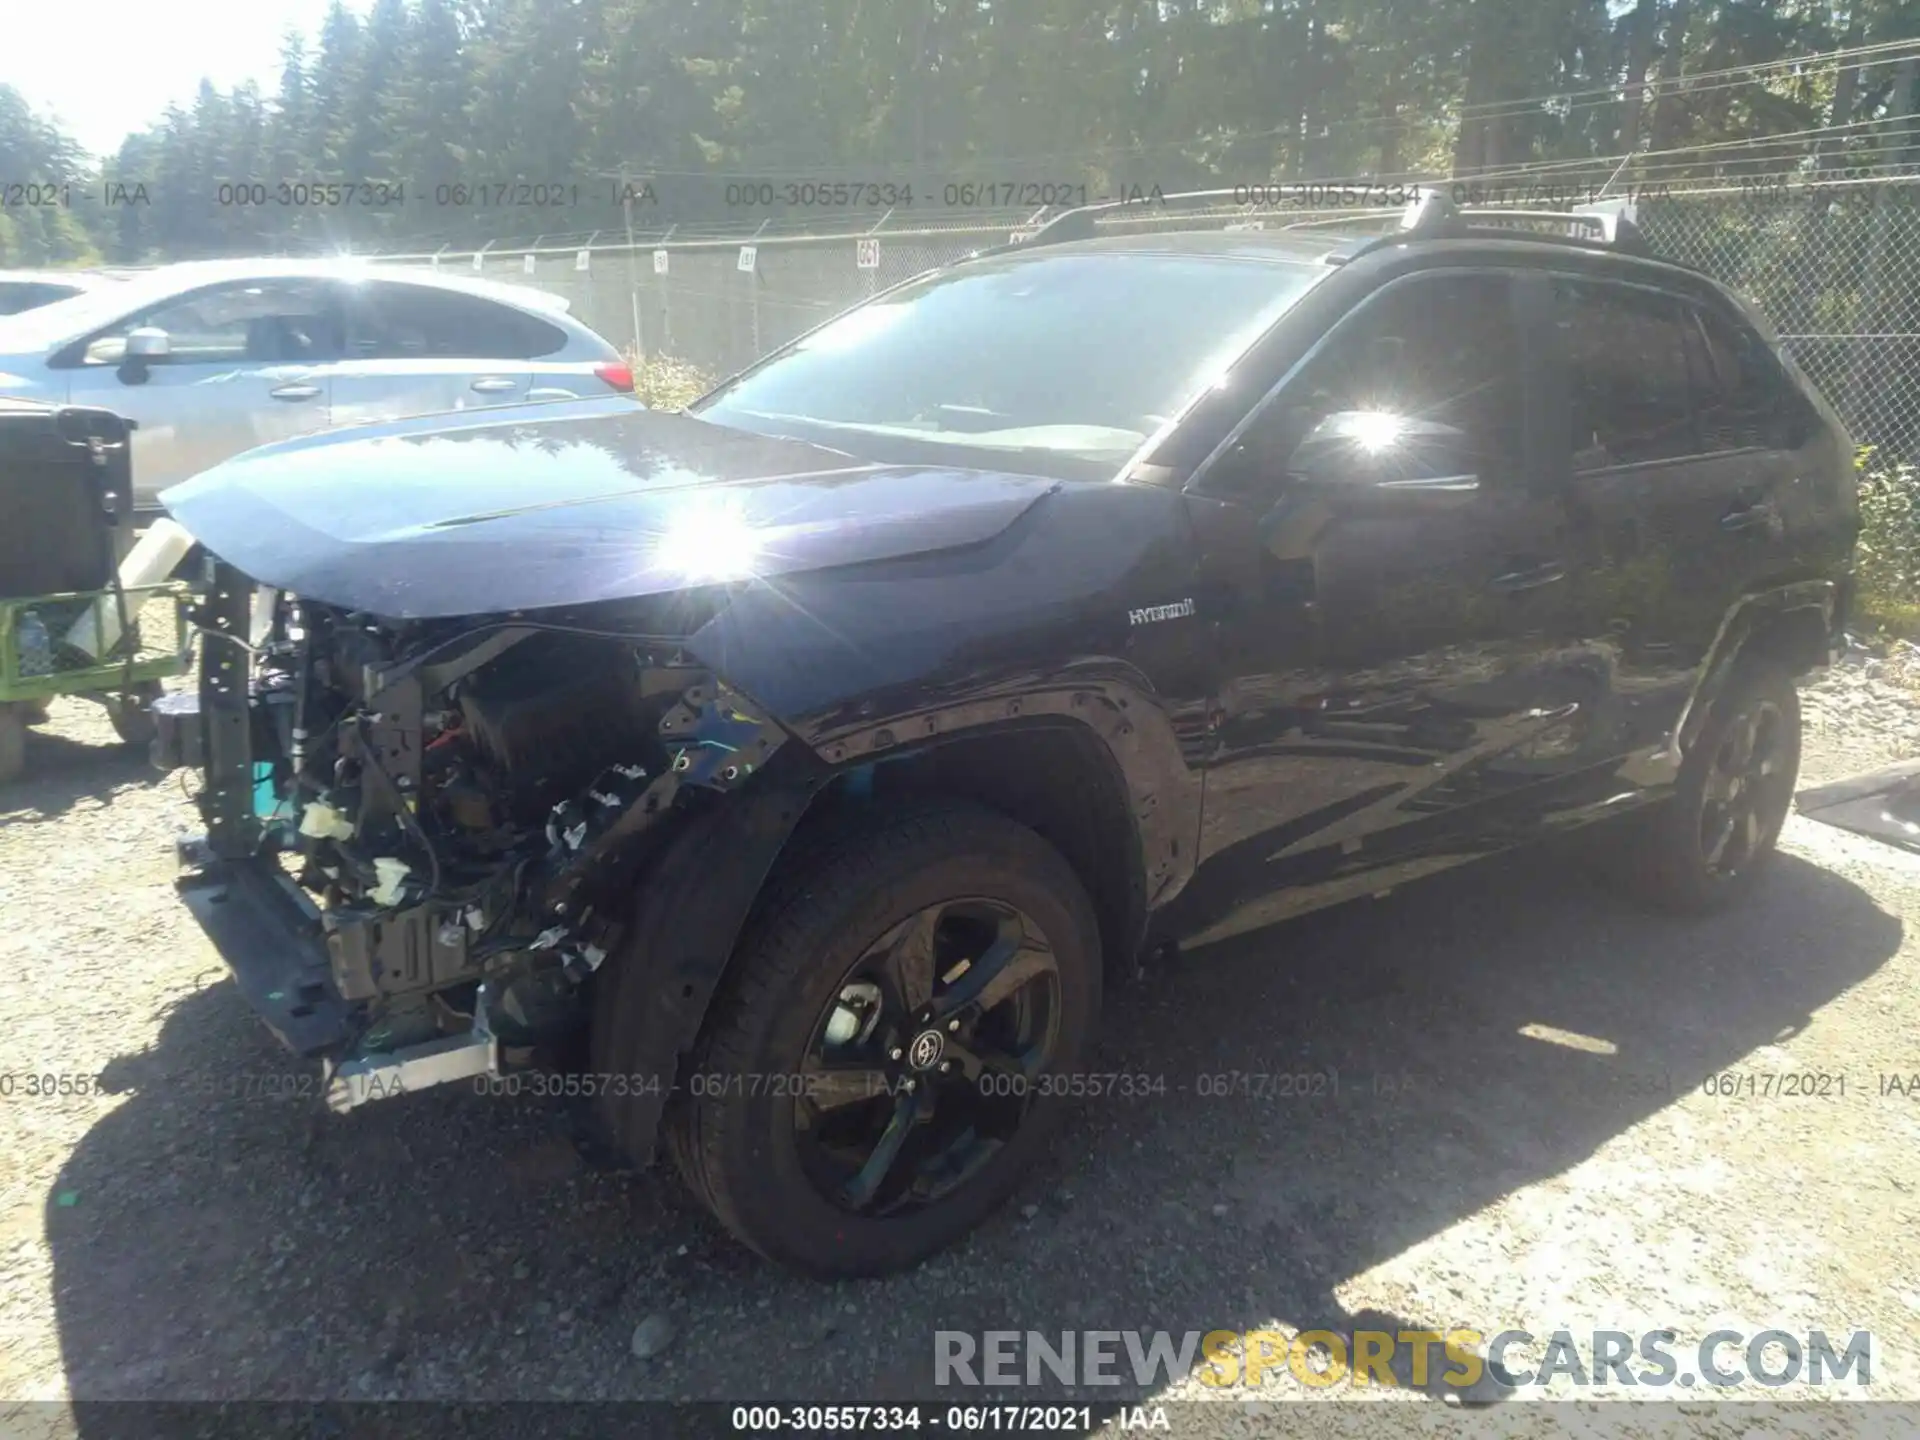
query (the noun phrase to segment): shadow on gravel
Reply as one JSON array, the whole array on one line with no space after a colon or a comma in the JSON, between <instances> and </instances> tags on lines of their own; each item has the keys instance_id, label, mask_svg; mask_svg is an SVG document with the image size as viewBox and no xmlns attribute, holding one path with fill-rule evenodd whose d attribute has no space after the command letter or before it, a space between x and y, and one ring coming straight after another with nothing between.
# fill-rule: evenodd
<instances>
[{"instance_id":1,"label":"shadow on gravel","mask_svg":"<svg viewBox=\"0 0 1920 1440\"><path fill-rule=\"evenodd\" d=\"M1191 956L1111 998L1101 1069L1162 1078L1162 1094L1088 1101L1051 1162L1016 1202L955 1251L888 1281L821 1286L770 1268L731 1243L663 1179L589 1168L569 1141L557 1104L480 1098L456 1086L330 1118L318 1109L313 1075L284 1061L224 981L173 1010L153 1051L112 1065L107 1079L131 1097L77 1146L47 1201L61 1342L74 1398L675 1398L838 1402L1012 1398L932 1386L935 1330L1239 1330L1264 1326L1417 1328L1469 1323L1460 1313L1351 1316L1335 1288L1521 1187L1566 1170L1691 1086L1793 1030L1895 953L1901 927L1848 880L1784 855L1747 909L1705 922L1646 917L1584 883L1564 852L1491 863ZM654 1311L671 1318L677 1338L648 1362L628 1354L632 1327ZM1134 1397L1130 1384L1096 1394L1103 1405ZM1256 1077L1325 1075L1303 1087ZM1607 1043L1575 1048L1559 1032Z\"/></svg>"},{"instance_id":2,"label":"shadow on gravel","mask_svg":"<svg viewBox=\"0 0 1920 1440\"><path fill-rule=\"evenodd\" d=\"M178 782L162 775L150 763L146 749L111 740L100 744L81 743L35 726L27 730L24 770L18 779L0 788L0 818L57 819L87 799L104 803L121 790Z\"/></svg>"}]
</instances>

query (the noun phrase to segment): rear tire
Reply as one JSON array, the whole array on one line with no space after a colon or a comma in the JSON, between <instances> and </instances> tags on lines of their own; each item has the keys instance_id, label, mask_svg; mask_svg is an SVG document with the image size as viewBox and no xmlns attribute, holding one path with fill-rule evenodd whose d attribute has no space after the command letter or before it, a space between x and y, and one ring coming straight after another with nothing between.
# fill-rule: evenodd
<instances>
[{"instance_id":1,"label":"rear tire","mask_svg":"<svg viewBox=\"0 0 1920 1440\"><path fill-rule=\"evenodd\" d=\"M1722 910L1747 897L1772 855L1791 806L1801 747L1800 712L1793 678L1779 666L1758 660L1741 667L1712 705L1704 726L1685 757L1673 797L1627 820L1610 839L1609 866L1631 894L1656 909L1678 914L1707 914Z\"/></svg>"},{"instance_id":2,"label":"rear tire","mask_svg":"<svg viewBox=\"0 0 1920 1440\"><path fill-rule=\"evenodd\" d=\"M665 1119L669 1150L689 1187L732 1234L769 1258L822 1278L876 1275L910 1266L959 1239L1009 1196L1065 1116L1063 1098L1037 1080L1080 1070L1091 1051L1101 998L1101 956L1093 907L1071 866L1039 836L992 810L953 804L876 816L852 830L829 828L818 852L791 859L775 874L742 941L695 1052L688 1086L678 1091Z\"/></svg>"}]
</instances>

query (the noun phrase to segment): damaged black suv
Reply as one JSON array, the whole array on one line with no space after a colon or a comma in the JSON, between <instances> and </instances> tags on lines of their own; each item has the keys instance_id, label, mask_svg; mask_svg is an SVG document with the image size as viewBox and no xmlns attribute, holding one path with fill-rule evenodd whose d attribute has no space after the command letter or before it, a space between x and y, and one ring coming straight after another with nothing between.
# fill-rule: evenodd
<instances>
[{"instance_id":1,"label":"damaged black suv","mask_svg":"<svg viewBox=\"0 0 1920 1440\"><path fill-rule=\"evenodd\" d=\"M1143 957L1197 945L1600 819L1598 852L1648 897L1690 911L1728 904L1753 884L1787 814L1799 753L1795 678L1826 662L1844 619L1857 516L1847 435L1746 307L1707 277L1646 255L1629 223L1594 221L1599 237L1505 229L1426 201L1396 230L1101 232L1109 217L1076 211L1032 241L889 289L669 415L614 398L409 421L273 445L227 463L164 497L209 555L200 689L161 702L159 758L200 768L206 836L185 844L181 894L280 1039L324 1064L336 1109L435 1083L541 1077L585 1098L634 1160L664 1149L724 1226L767 1256L824 1276L906 1266L962 1235L1011 1192L1093 1063L1103 986Z\"/></svg>"}]
</instances>

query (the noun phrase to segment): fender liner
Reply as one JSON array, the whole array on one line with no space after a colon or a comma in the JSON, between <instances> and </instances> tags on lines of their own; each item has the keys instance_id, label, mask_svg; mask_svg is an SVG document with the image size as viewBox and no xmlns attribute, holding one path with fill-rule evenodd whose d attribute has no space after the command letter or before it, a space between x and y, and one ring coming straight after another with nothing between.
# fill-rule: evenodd
<instances>
[{"instance_id":1,"label":"fender liner","mask_svg":"<svg viewBox=\"0 0 1920 1440\"><path fill-rule=\"evenodd\" d=\"M659 1122L677 1078L680 1057L692 1047L758 893L819 788L820 776L779 782L768 779L692 816L655 864L643 871L631 925L618 953L602 969L592 1011L591 1069L599 1076L622 1076L618 1082L600 1078L600 1114L616 1143L629 1158L644 1164L654 1156Z\"/></svg>"}]
</instances>

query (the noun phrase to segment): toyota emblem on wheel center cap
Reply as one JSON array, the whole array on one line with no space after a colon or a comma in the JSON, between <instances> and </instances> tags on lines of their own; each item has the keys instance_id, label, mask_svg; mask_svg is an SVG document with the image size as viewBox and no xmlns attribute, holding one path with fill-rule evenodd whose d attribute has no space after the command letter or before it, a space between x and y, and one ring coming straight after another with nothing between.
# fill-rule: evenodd
<instances>
[{"instance_id":1,"label":"toyota emblem on wheel center cap","mask_svg":"<svg viewBox=\"0 0 1920 1440\"><path fill-rule=\"evenodd\" d=\"M914 1069L924 1071L932 1068L941 1058L944 1048L944 1037L939 1031L930 1029L920 1033L912 1040L907 1053L908 1062Z\"/></svg>"}]
</instances>

